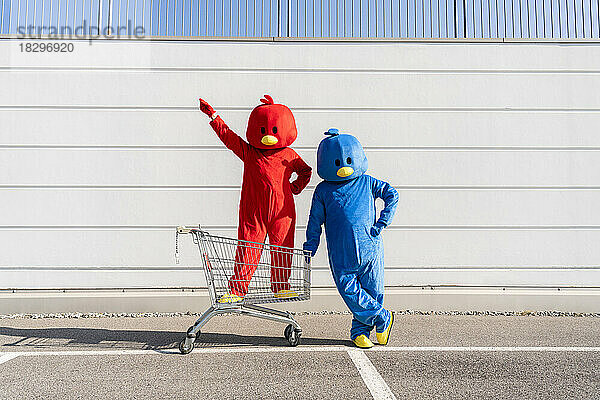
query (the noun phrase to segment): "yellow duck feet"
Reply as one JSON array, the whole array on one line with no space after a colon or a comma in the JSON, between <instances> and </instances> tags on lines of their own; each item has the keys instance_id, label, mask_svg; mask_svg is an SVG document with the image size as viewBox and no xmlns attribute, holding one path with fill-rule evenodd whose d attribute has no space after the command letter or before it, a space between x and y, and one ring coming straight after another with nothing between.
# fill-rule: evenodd
<instances>
[{"instance_id":1,"label":"yellow duck feet","mask_svg":"<svg viewBox=\"0 0 600 400\"><path fill-rule=\"evenodd\" d=\"M381 333L377 332L376 333L377 340L380 345L387 345L392 327L394 320L394 313L390 313L391 317L390 322L388 326L385 331Z\"/></svg>"},{"instance_id":2,"label":"yellow duck feet","mask_svg":"<svg viewBox=\"0 0 600 400\"><path fill-rule=\"evenodd\" d=\"M298 297L298 293L292 290L281 290L278 292L274 293L274 297L279 298L291 298Z\"/></svg>"},{"instance_id":3,"label":"yellow duck feet","mask_svg":"<svg viewBox=\"0 0 600 400\"><path fill-rule=\"evenodd\" d=\"M234 303L243 301L244 298L236 295L234 294L229 294L229 293L224 295L217 301L220 303Z\"/></svg>"},{"instance_id":4,"label":"yellow duck feet","mask_svg":"<svg viewBox=\"0 0 600 400\"><path fill-rule=\"evenodd\" d=\"M353 340L354 343L357 347L362 348L370 348L374 346L373 342L365 335L360 335L354 339Z\"/></svg>"}]
</instances>

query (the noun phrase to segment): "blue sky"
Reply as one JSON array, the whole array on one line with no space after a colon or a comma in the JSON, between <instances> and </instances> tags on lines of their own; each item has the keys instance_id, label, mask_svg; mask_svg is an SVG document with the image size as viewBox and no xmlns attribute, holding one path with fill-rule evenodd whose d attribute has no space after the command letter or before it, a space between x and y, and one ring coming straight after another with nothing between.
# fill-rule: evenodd
<instances>
[{"instance_id":1,"label":"blue sky","mask_svg":"<svg viewBox=\"0 0 600 400\"><path fill-rule=\"evenodd\" d=\"M125 26L130 19L135 24L143 26L148 34L159 36L249 36L358 37L444 38L449 37L560 37L564 38L599 37L599 0L344 0L229 0L112 0L111 26ZM78 26L84 20L105 26L109 24L109 0L0 0L2 34L16 33L17 26L35 25L40 26Z\"/></svg>"}]
</instances>

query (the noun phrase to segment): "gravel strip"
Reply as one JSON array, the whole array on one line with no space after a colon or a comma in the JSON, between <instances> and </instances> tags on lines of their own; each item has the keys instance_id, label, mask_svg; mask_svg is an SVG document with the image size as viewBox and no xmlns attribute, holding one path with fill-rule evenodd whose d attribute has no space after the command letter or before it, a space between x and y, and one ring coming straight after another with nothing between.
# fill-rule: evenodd
<instances>
[{"instance_id":1,"label":"gravel strip","mask_svg":"<svg viewBox=\"0 0 600 400\"><path fill-rule=\"evenodd\" d=\"M97 318L140 318L165 317L200 316L202 313L190 312L175 312L171 313L40 313L32 314L28 313L14 314L0 314L0 319L74 319ZM585 317L600 318L600 313L581 313L554 311L509 311L505 312L493 311L429 311L407 310L393 310L397 315L448 316L533 316L558 317ZM349 311L342 312L325 310L317 312L306 312L290 313L293 315L350 315Z\"/></svg>"}]
</instances>

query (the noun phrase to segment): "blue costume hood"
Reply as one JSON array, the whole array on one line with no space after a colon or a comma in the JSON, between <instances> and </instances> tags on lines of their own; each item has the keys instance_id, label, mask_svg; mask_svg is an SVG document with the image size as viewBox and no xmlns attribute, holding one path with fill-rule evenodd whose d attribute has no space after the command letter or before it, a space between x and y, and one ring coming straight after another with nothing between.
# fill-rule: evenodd
<instances>
[{"instance_id":1,"label":"blue costume hood","mask_svg":"<svg viewBox=\"0 0 600 400\"><path fill-rule=\"evenodd\" d=\"M329 136L322 140L319 145L317 153L317 171L319 176L326 181L340 182L356 178L363 175L368 170L368 162L361 144L354 136L346 134L339 134L338 129L331 128L324 134Z\"/></svg>"}]
</instances>

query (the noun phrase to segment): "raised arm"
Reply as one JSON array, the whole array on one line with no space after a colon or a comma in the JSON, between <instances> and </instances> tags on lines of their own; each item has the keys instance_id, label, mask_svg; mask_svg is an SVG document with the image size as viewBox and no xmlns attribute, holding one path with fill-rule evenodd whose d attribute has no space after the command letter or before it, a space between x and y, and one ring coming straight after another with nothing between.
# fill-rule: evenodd
<instances>
[{"instance_id":1,"label":"raised arm","mask_svg":"<svg viewBox=\"0 0 600 400\"><path fill-rule=\"evenodd\" d=\"M224 143L226 147L233 151L243 162L250 150L250 145L229 128L221 118L216 114L214 110L207 102L202 99L199 99L200 103L200 110L211 118L210 125L216 133L220 140Z\"/></svg>"},{"instance_id":2,"label":"raised arm","mask_svg":"<svg viewBox=\"0 0 600 400\"><path fill-rule=\"evenodd\" d=\"M306 241L303 246L303 249L310 252L312 257L314 256L319 246L322 230L322 226L325 221L325 210L324 205L319 195L318 188L316 189L313 195L309 218L306 233Z\"/></svg>"},{"instance_id":3,"label":"raised arm","mask_svg":"<svg viewBox=\"0 0 600 400\"><path fill-rule=\"evenodd\" d=\"M379 218L372 228L370 233L375 236L379 235L382 229L390 224L394 216L399 198L398 193L389 183L372 178L372 189L374 197L383 199L385 205L383 210L381 212Z\"/></svg>"},{"instance_id":4,"label":"raised arm","mask_svg":"<svg viewBox=\"0 0 600 400\"><path fill-rule=\"evenodd\" d=\"M309 182L311 178L312 172L312 168L304 162L300 156L296 155L297 156L293 161L293 171L297 173L298 177L291 184L292 193L296 195L302 192Z\"/></svg>"}]
</instances>

